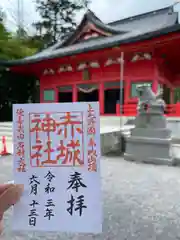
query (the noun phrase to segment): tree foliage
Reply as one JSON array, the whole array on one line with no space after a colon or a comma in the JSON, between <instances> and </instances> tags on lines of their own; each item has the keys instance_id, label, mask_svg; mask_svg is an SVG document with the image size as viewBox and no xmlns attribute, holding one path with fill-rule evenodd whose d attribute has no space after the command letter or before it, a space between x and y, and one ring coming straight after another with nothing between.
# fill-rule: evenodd
<instances>
[{"instance_id":1,"label":"tree foliage","mask_svg":"<svg viewBox=\"0 0 180 240\"><path fill-rule=\"evenodd\" d=\"M40 13L41 19L40 21L34 24L38 33L42 38L45 44L52 44L56 42L60 37L69 32L73 30L76 26L76 16L79 11L87 7L89 3L89 0L37 0L37 9Z\"/></svg>"},{"instance_id":2,"label":"tree foliage","mask_svg":"<svg viewBox=\"0 0 180 240\"><path fill-rule=\"evenodd\" d=\"M30 40L29 39L28 35L24 33L24 34L23 38L19 38L19 34L14 34L8 31L5 26L4 22L5 14L0 11L0 59L9 60L14 59L23 58L30 55L34 54L37 50L36 46L31 45L29 41L28 43L26 42Z\"/></svg>"},{"instance_id":3,"label":"tree foliage","mask_svg":"<svg viewBox=\"0 0 180 240\"><path fill-rule=\"evenodd\" d=\"M21 75L13 73L0 66L0 121L8 121L12 120L12 103L23 103L28 102L29 99L33 99L34 89L34 84L35 80L30 76L25 77ZM36 40L32 39L32 37L29 37L27 33L23 29L19 29L19 32L14 34L10 32L6 29L4 21L5 15L0 9L0 60L9 60L23 58L32 55L36 52L39 47L38 39Z\"/></svg>"}]
</instances>

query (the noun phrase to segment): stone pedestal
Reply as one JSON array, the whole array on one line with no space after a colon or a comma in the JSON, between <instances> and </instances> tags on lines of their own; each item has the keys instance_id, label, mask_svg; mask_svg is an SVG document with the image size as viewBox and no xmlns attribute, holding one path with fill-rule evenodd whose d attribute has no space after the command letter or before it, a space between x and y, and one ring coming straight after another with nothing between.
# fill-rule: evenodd
<instances>
[{"instance_id":1,"label":"stone pedestal","mask_svg":"<svg viewBox=\"0 0 180 240\"><path fill-rule=\"evenodd\" d=\"M171 136L171 131L167 127L167 123L166 119L163 114L162 110L159 105L156 105L152 107L147 111L148 112L144 111L140 112L135 121L135 127L132 131L131 136L127 138L126 147L126 151L124 155L124 159L139 162L172 165L173 163L172 149Z\"/></svg>"}]
</instances>

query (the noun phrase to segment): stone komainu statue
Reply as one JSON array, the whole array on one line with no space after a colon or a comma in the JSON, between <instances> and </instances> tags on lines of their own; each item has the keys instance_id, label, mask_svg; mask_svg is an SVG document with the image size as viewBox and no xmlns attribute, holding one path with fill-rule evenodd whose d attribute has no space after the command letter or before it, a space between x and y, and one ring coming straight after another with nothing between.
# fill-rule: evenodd
<instances>
[{"instance_id":1,"label":"stone komainu statue","mask_svg":"<svg viewBox=\"0 0 180 240\"><path fill-rule=\"evenodd\" d=\"M169 128L168 130L167 124L167 120L164 114L165 106L165 102L161 99L162 91L156 94L152 91L150 87L144 86L139 86L137 90L139 97L139 101L138 108L139 112L136 117L134 123L135 128L131 130L131 135L126 138L126 147L124 155L124 159L132 161L143 162L148 163L163 164L172 165L174 164L174 160L171 137L171 132Z\"/></svg>"},{"instance_id":2,"label":"stone komainu statue","mask_svg":"<svg viewBox=\"0 0 180 240\"><path fill-rule=\"evenodd\" d=\"M163 99L162 100L162 95L163 91L161 90L156 94L152 91L151 87L147 86L139 86L136 88L138 95L139 100L138 104L137 109L139 113L142 112L147 112L147 109L150 108L159 108L163 113L165 110L166 105L165 103Z\"/></svg>"}]
</instances>

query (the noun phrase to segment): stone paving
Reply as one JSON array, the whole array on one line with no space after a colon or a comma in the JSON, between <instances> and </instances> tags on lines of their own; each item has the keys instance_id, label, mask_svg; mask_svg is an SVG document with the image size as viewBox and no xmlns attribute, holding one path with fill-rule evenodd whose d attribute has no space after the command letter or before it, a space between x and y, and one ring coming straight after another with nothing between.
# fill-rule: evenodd
<instances>
[{"instance_id":1,"label":"stone paving","mask_svg":"<svg viewBox=\"0 0 180 240\"><path fill-rule=\"evenodd\" d=\"M42 240L66 240L129 240L176 240L180 239L180 169L176 167L158 166L139 164L124 161L121 157L103 157L101 161L102 173L103 205L104 210L103 229L103 233L99 235L65 234L55 234L49 233L45 234L39 233L11 233L11 218L12 210L8 211L5 217L5 229L3 234L0 239L7 240ZM4 182L12 179L12 156L0 158L1 165L0 176L0 182Z\"/></svg>"}]
</instances>

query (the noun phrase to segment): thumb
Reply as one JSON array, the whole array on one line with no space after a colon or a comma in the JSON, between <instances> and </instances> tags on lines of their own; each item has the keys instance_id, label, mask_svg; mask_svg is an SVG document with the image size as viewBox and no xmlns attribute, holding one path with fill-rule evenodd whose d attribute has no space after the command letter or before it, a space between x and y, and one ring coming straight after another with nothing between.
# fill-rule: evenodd
<instances>
[{"instance_id":1,"label":"thumb","mask_svg":"<svg viewBox=\"0 0 180 240\"><path fill-rule=\"evenodd\" d=\"M0 196L0 214L2 214L9 208L13 205L17 203L19 200L22 194L24 189L23 185L14 185L12 184L11 186L4 190L4 191Z\"/></svg>"},{"instance_id":2,"label":"thumb","mask_svg":"<svg viewBox=\"0 0 180 240\"><path fill-rule=\"evenodd\" d=\"M0 195L10 187L14 186L12 185L14 184L0 184Z\"/></svg>"}]
</instances>

